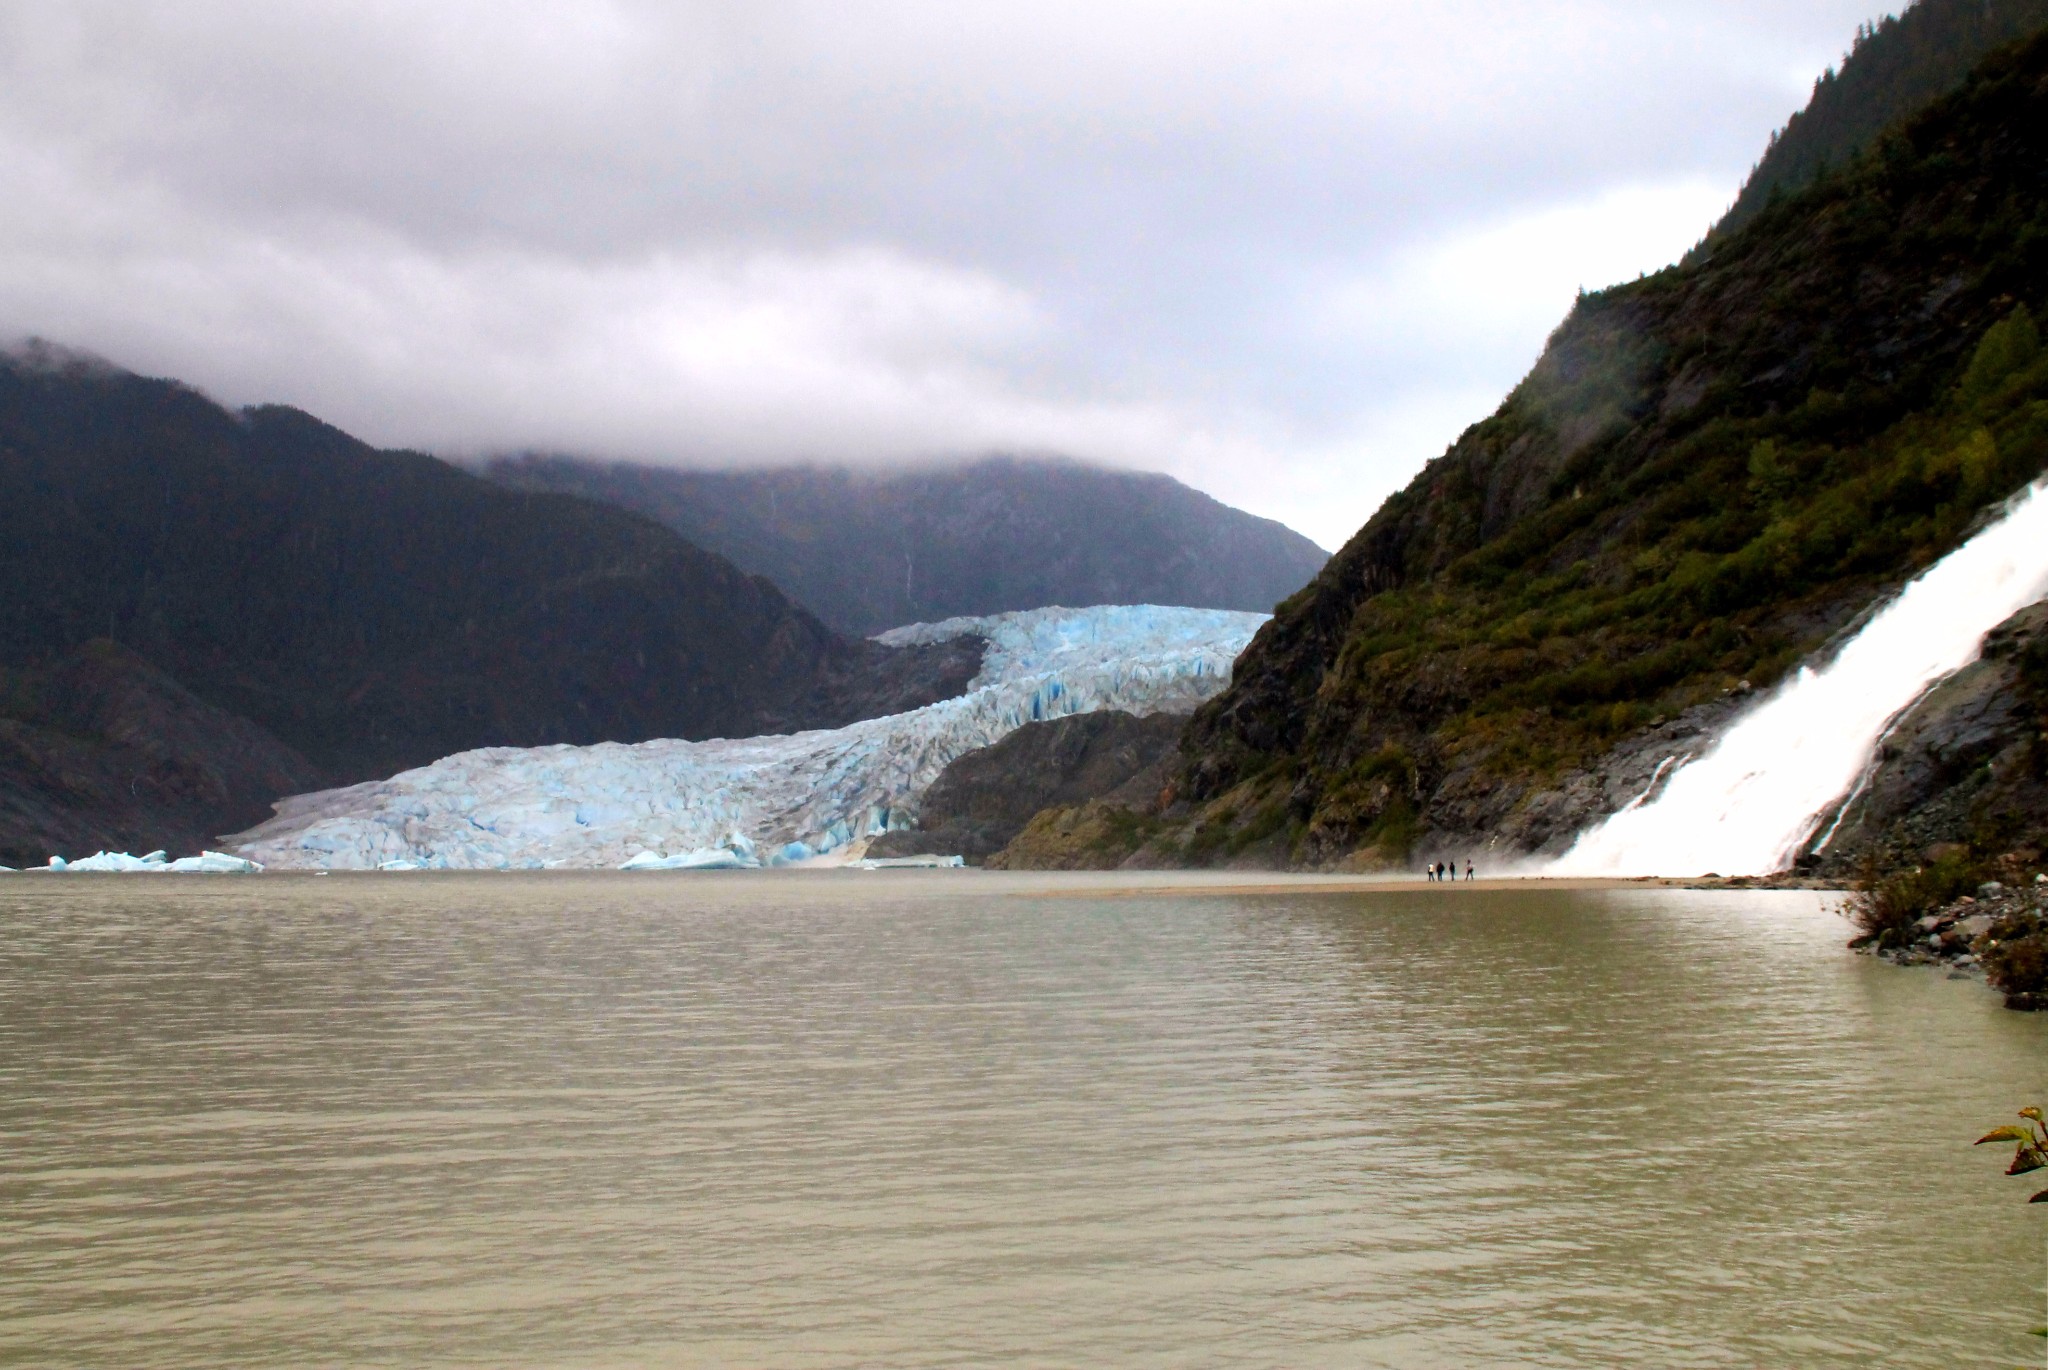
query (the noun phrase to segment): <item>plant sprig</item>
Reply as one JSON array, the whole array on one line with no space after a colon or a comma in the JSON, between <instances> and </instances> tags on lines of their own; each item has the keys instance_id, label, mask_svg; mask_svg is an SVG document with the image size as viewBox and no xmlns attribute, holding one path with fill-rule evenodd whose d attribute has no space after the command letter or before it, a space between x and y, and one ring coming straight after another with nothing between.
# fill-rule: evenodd
<instances>
[{"instance_id":1,"label":"plant sprig","mask_svg":"<svg viewBox=\"0 0 2048 1370\"><path fill-rule=\"evenodd\" d=\"M2019 1175L2048 1167L2048 1125L2044 1125L2044 1114L2038 1106L2019 1109L2019 1116L2029 1121L2021 1125L2008 1125L1995 1128L1977 1141L1976 1145L2005 1141L2016 1142L2015 1156L2006 1174ZM2048 1202L2048 1189L2031 1196L2030 1203Z\"/></svg>"}]
</instances>

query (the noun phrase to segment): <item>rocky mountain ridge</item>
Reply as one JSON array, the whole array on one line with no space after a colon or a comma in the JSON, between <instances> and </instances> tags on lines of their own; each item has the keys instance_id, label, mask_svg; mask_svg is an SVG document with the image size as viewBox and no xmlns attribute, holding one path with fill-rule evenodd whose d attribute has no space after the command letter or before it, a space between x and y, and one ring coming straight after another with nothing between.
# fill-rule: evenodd
<instances>
[{"instance_id":1,"label":"rocky mountain ridge","mask_svg":"<svg viewBox=\"0 0 2048 1370\"><path fill-rule=\"evenodd\" d=\"M1065 605L1152 604L1265 612L1316 574L1328 553L1281 524L1233 509L1162 474L1112 470L1053 458L992 457L940 467L868 472L815 465L750 471L696 471L536 457L499 460L487 468L492 478L513 488L575 493L644 515L775 584L842 632L867 635L903 624Z\"/></svg>"},{"instance_id":2,"label":"rocky mountain ridge","mask_svg":"<svg viewBox=\"0 0 2048 1370\"><path fill-rule=\"evenodd\" d=\"M274 406L231 412L180 383L137 376L92 358L37 344L0 358L0 697L16 727L4 783L17 798L0 849L41 860L57 833L74 852L94 832L160 847L194 823L214 834L250 822L245 785L228 783L213 807L169 806L158 838L109 777L136 764L120 739L73 727L36 700L86 645L104 639L189 725L213 733L191 755L225 756L259 733L277 761L263 773L295 790L383 775L479 746L733 736L846 723L955 696L981 666L977 640L894 648L836 633L769 584L645 519L572 496L508 490L423 454L377 450L299 411ZM93 760L60 738L82 738Z\"/></svg>"}]
</instances>

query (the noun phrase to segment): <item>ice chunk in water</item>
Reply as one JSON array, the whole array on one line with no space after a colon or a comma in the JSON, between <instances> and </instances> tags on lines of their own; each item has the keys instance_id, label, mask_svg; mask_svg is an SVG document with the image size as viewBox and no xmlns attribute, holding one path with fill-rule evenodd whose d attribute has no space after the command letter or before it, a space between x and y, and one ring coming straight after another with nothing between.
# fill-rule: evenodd
<instances>
[{"instance_id":1,"label":"ice chunk in water","mask_svg":"<svg viewBox=\"0 0 2048 1370\"><path fill-rule=\"evenodd\" d=\"M91 856L70 861L54 855L44 870L64 872L91 873L253 873L264 869L260 864L246 858L207 850L198 856L167 860L165 851L156 850L139 857L127 853L99 851Z\"/></svg>"}]
</instances>

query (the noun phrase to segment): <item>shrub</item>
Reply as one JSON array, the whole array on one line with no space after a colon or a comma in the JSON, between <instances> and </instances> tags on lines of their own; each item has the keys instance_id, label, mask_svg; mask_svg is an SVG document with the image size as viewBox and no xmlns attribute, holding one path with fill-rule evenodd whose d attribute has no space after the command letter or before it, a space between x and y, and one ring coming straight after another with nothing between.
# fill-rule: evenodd
<instances>
[{"instance_id":1,"label":"shrub","mask_svg":"<svg viewBox=\"0 0 2048 1370\"><path fill-rule=\"evenodd\" d=\"M1933 864L1886 876L1874 858L1866 864L1844 906L1860 935L1851 945L1873 945L1883 950L1907 945L1915 938L1914 922L1974 889L1984 876L1967 856L1952 853Z\"/></svg>"},{"instance_id":2,"label":"shrub","mask_svg":"<svg viewBox=\"0 0 2048 1370\"><path fill-rule=\"evenodd\" d=\"M2007 1007L2019 1009L2048 1009L2048 924L2039 913L2013 913L2002 918L1986 933L1981 960L1991 985L2005 993Z\"/></svg>"}]
</instances>

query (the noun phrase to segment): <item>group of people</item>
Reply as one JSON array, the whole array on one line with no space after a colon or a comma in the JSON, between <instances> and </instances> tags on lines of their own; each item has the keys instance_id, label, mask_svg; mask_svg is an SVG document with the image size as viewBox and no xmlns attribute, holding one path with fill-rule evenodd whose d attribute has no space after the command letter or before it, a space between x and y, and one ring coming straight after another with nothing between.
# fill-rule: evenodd
<instances>
[{"instance_id":1,"label":"group of people","mask_svg":"<svg viewBox=\"0 0 2048 1370\"><path fill-rule=\"evenodd\" d=\"M1448 862L1430 862L1427 868L1428 879L1433 882L1443 881L1454 882L1459 878L1457 862L1453 860ZM1468 859L1465 866L1464 877L1468 882L1475 878L1473 863Z\"/></svg>"}]
</instances>

